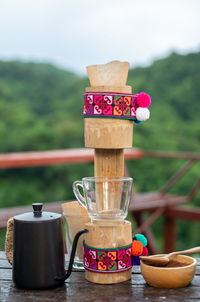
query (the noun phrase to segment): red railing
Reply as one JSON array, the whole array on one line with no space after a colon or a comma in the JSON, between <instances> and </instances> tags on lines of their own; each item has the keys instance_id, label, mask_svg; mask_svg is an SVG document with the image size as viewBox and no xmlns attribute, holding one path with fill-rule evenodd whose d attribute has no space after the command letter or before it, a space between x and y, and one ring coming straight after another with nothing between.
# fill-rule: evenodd
<instances>
[{"instance_id":1,"label":"red railing","mask_svg":"<svg viewBox=\"0 0 200 302\"><path fill-rule=\"evenodd\" d=\"M196 161L200 160L200 154L196 153L188 153L157 151L148 151L134 148L125 150L125 160L137 160L146 157L164 158L187 159L187 161L179 171L175 173L163 187L156 192L151 192L136 194L133 195L129 210L136 222L138 227L137 231L145 233L149 240L151 253L157 252L157 249L154 237L150 230L151 225L161 214L164 218L164 250L168 252L175 249L176 227L176 220L178 219L195 220L200 221L200 210L197 208L184 208L181 204L192 200L200 185L200 179L198 179L187 196L175 196L167 193L168 189L175 184L178 179L185 174L188 170ZM60 164L90 163L94 161L94 149L69 149L65 150L14 153L4 154L0 154L0 169L45 166ZM0 228L5 228L8 218L16 214L30 209L30 207L14 207L16 208L0 209ZM61 208L60 203L56 202L57 203L50 203L45 206L47 210L61 212ZM143 214L144 212L148 212L152 214L148 219L144 221ZM125 174L129 174L126 166L125 170Z\"/></svg>"},{"instance_id":2,"label":"red railing","mask_svg":"<svg viewBox=\"0 0 200 302\"><path fill-rule=\"evenodd\" d=\"M14 153L0 154L0 169L9 168L17 168L37 166L45 166L58 164L65 163L73 163L94 162L94 150L92 149L82 148L84 149L70 149L62 150L42 151ZM155 151L150 151L134 148L131 149L125 149L125 159L129 160L133 160L140 159L144 157L172 158L179 159L200 160L200 153L185 153L177 152Z\"/></svg>"},{"instance_id":3,"label":"red railing","mask_svg":"<svg viewBox=\"0 0 200 302\"><path fill-rule=\"evenodd\" d=\"M69 163L73 163L94 162L94 149L89 149L83 148L85 149L71 149L61 150L28 152L15 153L5 154L0 154L0 168L17 168L37 166L46 166L64 163L65 164ZM135 149L129 149L125 151L125 159L139 159L144 157L144 150L133 148Z\"/></svg>"}]
</instances>

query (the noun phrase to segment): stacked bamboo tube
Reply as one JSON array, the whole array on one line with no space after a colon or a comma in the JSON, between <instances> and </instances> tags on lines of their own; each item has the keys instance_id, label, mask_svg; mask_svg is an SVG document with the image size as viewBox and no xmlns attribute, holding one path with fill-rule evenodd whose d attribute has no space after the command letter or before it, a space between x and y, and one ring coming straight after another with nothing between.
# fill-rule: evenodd
<instances>
[{"instance_id":1,"label":"stacked bamboo tube","mask_svg":"<svg viewBox=\"0 0 200 302\"><path fill-rule=\"evenodd\" d=\"M95 177L124 177L124 148L132 148L133 130L133 121L120 119L108 118L84 118L85 147L95 148L94 169ZM85 92L107 92L128 93L132 93L132 88L126 84L129 66L128 62L113 61L107 64L101 65L96 65L88 66L87 70L90 83L91 86L86 88ZM89 223L85 226L90 230L86 237L86 244L95 248L117 248L131 244L132 240L132 236L131 223L127 221L117 223L110 221L109 224L100 222L102 223L100 224ZM99 273L88 271L86 271L86 280L97 283L108 284L123 282L131 278L131 268L129 270L117 273ZM104 208L104 202L102 196L98 195L98 202L103 211ZM119 204L119 192L117 188L115 198L116 208Z\"/></svg>"}]
</instances>

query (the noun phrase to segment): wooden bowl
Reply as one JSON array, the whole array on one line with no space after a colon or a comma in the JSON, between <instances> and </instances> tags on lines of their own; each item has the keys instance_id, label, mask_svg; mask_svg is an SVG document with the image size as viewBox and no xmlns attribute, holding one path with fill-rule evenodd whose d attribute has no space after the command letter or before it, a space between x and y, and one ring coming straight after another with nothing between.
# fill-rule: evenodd
<instances>
[{"instance_id":1,"label":"wooden bowl","mask_svg":"<svg viewBox=\"0 0 200 302\"><path fill-rule=\"evenodd\" d=\"M197 262L194 258L188 256L182 255L174 255L172 260L178 261L184 263L188 263L184 266L180 267L161 267L151 266L146 264L141 260L140 265L141 263L141 272L146 282L151 286L159 288L178 288L187 286L192 280L195 274Z\"/></svg>"}]
</instances>

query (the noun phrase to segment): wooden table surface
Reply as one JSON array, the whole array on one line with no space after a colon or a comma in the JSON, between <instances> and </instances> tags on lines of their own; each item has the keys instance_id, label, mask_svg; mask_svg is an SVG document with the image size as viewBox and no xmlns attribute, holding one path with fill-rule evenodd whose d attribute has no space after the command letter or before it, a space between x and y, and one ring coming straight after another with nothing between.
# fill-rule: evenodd
<instances>
[{"instance_id":1,"label":"wooden table surface","mask_svg":"<svg viewBox=\"0 0 200 302\"><path fill-rule=\"evenodd\" d=\"M99 302L116 301L122 302L129 301L152 301L156 302L163 301L200 301L200 257L198 260L198 264L196 274L192 282L188 287L177 289L159 289L148 286L145 282L140 272L140 267L133 267L132 280L123 283L111 285L100 285L91 283L86 280L84 276L84 272L73 272L71 276L62 287L59 287L55 289L47 290L27 290L17 289L12 282L12 269L10 265L7 261L4 252L0 252L0 302L36 302L59 301L59 302L66 301L88 301L86 302L95 301Z\"/></svg>"}]
</instances>

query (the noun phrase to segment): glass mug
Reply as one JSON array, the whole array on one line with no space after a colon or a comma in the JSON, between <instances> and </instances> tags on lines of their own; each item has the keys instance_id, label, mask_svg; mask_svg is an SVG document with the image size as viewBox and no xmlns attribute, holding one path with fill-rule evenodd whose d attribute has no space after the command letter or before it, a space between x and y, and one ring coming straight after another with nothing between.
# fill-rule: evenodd
<instances>
[{"instance_id":1,"label":"glass mug","mask_svg":"<svg viewBox=\"0 0 200 302\"><path fill-rule=\"evenodd\" d=\"M123 221L126 217L128 213L128 208L131 196L133 179L129 177L118 178L90 177L86 177L79 181L75 181L73 184L73 190L74 194L79 202L83 207L87 208L89 217L94 221L97 220L106 220ZM83 197L79 190L80 186L83 190L84 195Z\"/></svg>"}]
</instances>

